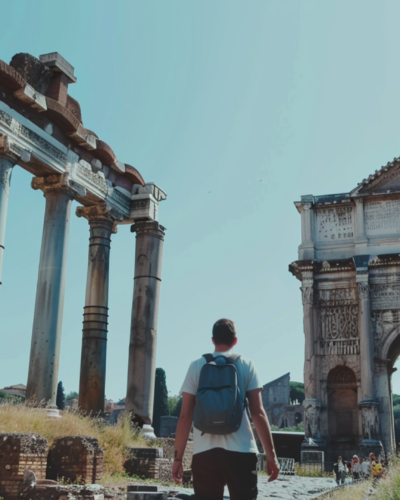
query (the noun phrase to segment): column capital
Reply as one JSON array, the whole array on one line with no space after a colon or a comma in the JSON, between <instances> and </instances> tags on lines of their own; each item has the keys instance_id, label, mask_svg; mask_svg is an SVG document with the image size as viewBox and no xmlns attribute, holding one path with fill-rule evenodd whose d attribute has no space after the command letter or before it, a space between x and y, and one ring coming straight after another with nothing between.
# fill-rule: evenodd
<instances>
[{"instance_id":1,"label":"column capital","mask_svg":"<svg viewBox=\"0 0 400 500\"><path fill-rule=\"evenodd\" d=\"M48 192L56 190L61 191L65 191L69 193L72 199L73 198L86 195L86 189L75 181L71 180L69 176L69 172L61 174L54 174L44 177L34 177L32 180L31 185L34 190L42 190L45 196Z\"/></svg>"},{"instance_id":2,"label":"column capital","mask_svg":"<svg viewBox=\"0 0 400 500\"><path fill-rule=\"evenodd\" d=\"M0 134L0 160L3 156L15 165L21 158L22 161L29 162L30 160L30 153L22 148L21 148L12 142L7 135Z\"/></svg>"},{"instance_id":3,"label":"column capital","mask_svg":"<svg viewBox=\"0 0 400 500\"><path fill-rule=\"evenodd\" d=\"M163 241L164 240L166 228L160 224L156 221L139 221L131 226L131 233L136 232L138 235L147 233L148 234L153 234L160 237Z\"/></svg>"},{"instance_id":4,"label":"column capital","mask_svg":"<svg viewBox=\"0 0 400 500\"><path fill-rule=\"evenodd\" d=\"M114 209L109 207L106 203L99 203L101 204L84 207L76 207L76 215L79 217L83 217L87 219L90 225L95 223L102 222L112 224L112 232L115 233L117 232L117 224L123 220L123 215L118 212Z\"/></svg>"},{"instance_id":5,"label":"column capital","mask_svg":"<svg viewBox=\"0 0 400 500\"><path fill-rule=\"evenodd\" d=\"M302 293L302 302L303 306L306 305L313 305L314 300L314 290L312 286L302 286L300 289Z\"/></svg>"},{"instance_id":6,"label":"column capital","mask_svg":"<svg viewBox=\"0 0 400 500\"><path fill-rule=\"evenodd\" d=\"M358 291L359 299L369 299L369 289L370 291L369 282L369 274L367 268L366 270L362 269L364 270L357 271L356 274L356 282Z\"/></svg>"}]
</instances>

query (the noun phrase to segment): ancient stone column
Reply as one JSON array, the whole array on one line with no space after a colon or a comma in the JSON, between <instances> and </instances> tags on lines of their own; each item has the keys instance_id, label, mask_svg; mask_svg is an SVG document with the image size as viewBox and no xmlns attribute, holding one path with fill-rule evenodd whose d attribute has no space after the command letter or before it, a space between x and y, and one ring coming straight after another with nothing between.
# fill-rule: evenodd
<instances>
[{"instance_id":1,"label":"ancient stone column","mask_svg":"<svg viewBox=\"0 0 400 500\"><path fill-rule=\"evenodd\" d=\"M371 317L370 294L368 279L368 270L357 272L356 279L358 291L359 303L359 323L360 345L361 383L361 395L362 399L359 403L359 407L361 411L362 431L363 440L360 446L379 453L381 446L379 432L379 421L378 410L379 404L375 397L375 393L373 383L374 370L373 359L374 354L373 347L373 337L371 325Z\"/></svg>"},{"instance_id":2,"label":"ancient stone column","mask_svg":"<svg viewBox=\"0 0 400 500\"><path fill-rule=\"evenodd\" d=\"M68 175L64 174L40 178L33 178L32 183L33 189L39 189L43 190L46 201L44 224L42 240L32 337L28 379L26 394L28 399L38 402L43 400L55 406L58 379L59 357L64 298L66 263L71 203L75 193L68 185Z\"/></svg>"},{"instance_id":3,"label":"ancient stone column","mask_svg":"<svg viewBox=\"0 0 400 500\"><path fill-rule=\"evenodd\" d=\"M371 316L370 299L368 279L368 272L364 273L357 273L357 283L359 302L359 322L361 371L361 388L362 400L369 399L374 397L373 382L373 338L371 324Z\"/></svg>"},{"instance_id":4,"label":"ancient stone column","mask_svg":"<svg viewBox=\"0 0 400 500\"><path fill-rule=\"evenodd\" d=\"M79 407L88 412L104 413L105 394L108 309L109 272L111 235L114 229L114 219L108 214L105 204L91 207L77 207L77 216L87 218L90 226L89 254L86 293L84 312L81 363L79 395Z\"/></svg>"},{"instance_id":5,"label":"ancient stone column","mask_svg":"<svg viewBox=\"0 0 400 500\"><path fill-rule=\"evenodd\" d=\"M314 300L313 275L312 271L307 271L302 273L303 277L301 290L302 292L303 314L303 323L305 338L305 352L304 373L305 393L307 398L316 398L315 361L315 355L314 350L315 346L314 331Z\"/></svg>"},{"instance_id":6,"label":"ancient stone column","mask_svg":"<svg viewBox=\"0 0 400 500\"><path fill-rule=\"evenodd\" d=\"M133 224L131 231L136 233L136 244L134 290L132 311L131 332L129 351L128 382L126 401L126 410L134 413L136 421L141 425L150 425L152 420L154 393L157 329L158 309L161 279L162 254L165 228L155 221L144 221Z\"/></svg>"},{"instance_id":7,"label":"ancient stone column","mask_svg":"<svg viewBox=\"0 0 400 500\"><path fill-rule=\"evenodd\" d=\"M5 234L7 214L9 197L10 183L12 170L17 160L10 156L0 156L0 286L1 284L1 276L5 243Z\"/></svg>"},{"instance_id":8,"label":"ancient stone column","mask_svg":"<svg viewBox=\"0 0 400 500\"><path fill-rule=\"evenodd\" d=\"M304 260L310 260L314 259L315 255L315 248L313 238L313 205L311 201L307 201L308 197L302 197L301 210L301 216L302 242L299 248L300 254L300 258Z\"/></svg>"}]
</instances>

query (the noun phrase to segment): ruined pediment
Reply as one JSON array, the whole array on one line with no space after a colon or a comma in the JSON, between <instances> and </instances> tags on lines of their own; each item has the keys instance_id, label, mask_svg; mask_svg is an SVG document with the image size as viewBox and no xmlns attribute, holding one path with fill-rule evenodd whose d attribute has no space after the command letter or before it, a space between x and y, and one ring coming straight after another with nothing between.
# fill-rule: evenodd
<instances>
[{"instance_id":1,"label":"ruined pediment","mask_svg":"<svg viewBox=\"0 0 400 500\"><path fill-rule=\"evenodd\" d=\"M376 171L367 178L362 181L349 195L352 196L375 194L385 194L389 193L400 192L400 157L390 162L379 170Z\"/></svg>"}]
</instances>

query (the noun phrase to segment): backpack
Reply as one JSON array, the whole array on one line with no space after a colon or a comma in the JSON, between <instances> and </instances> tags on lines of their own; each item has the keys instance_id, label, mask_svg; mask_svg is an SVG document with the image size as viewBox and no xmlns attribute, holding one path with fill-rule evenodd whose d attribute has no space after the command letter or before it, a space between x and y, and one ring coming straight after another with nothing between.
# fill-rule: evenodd
<instances>
[{"instance_id":1,"label":"backpack","mask_svg":"<svg viewBox=\"0 0 400 500\"><path fill-rule=\"evenodd\" d=\"M223 435L235 432L240 428L245 406L245 397L244 378L241 367L238 371L236 364L241 355L232 354L228 357L221 355L215 357L211 354L204 354L206 364L201 368L196 396L196 403L194 411L194 427L204 433Z\"/></svg>"}]
</instances>

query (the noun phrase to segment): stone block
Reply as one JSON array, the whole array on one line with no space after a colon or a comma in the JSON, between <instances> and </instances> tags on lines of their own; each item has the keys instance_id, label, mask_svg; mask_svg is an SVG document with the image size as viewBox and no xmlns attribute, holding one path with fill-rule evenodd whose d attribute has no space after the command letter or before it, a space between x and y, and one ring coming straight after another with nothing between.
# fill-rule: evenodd
<instances>
[{"instance_id":1,"label":"stone block","mask_svg":"<svg viewBox=\"0 0 400 500\"><path fill-rule=\"evenodd\" d=\"M158 486L148 485L143 485L129 484L127 488L127 492L158 492Z\"/></svg>"},{"instance_id":2,"label":"stone block","mask_svg":"<svg viewBox=\"0 0 400 500\"><path fill-rule=\"evenodd\" d=\"M47 466L47 478L55 480L62 478L68 481L84 484L96 483L101 479L103 472L103 458L104 454L96 438L84 436L67 436L55 439L49 451Z\"/></svg>"},{"instance_id":3,"label":"stone block","mask_svg":"<svg viewBox=\"0 0 400 500\"><path fill-rule=\"evenodd\" d=\"M38 479L44 479L46 474L46 466L48 447L48 443L45 438L37 434L31 433L23 434L9 433L0 433L0 495L9 500L13 500L18 498L18 494L23 482L25 470L28 469L34 471Z\"/></svg>"}]
</instances>

